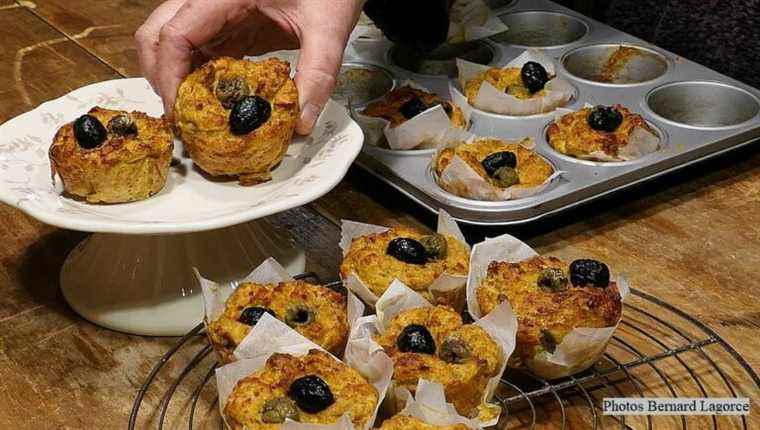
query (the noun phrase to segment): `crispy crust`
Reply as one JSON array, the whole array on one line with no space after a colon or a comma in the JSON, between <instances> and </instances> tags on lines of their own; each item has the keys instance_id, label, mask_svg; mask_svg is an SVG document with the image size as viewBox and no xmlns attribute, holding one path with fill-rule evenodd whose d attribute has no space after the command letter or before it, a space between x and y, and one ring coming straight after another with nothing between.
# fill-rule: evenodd
<instances>
[{"instance_id":1,"label":"crispy crust","mask_svg":"<svg viewBox=\"0 0 760 430\"><path fill-rule=\"evenodd\" d=\"M275 430L280 428L281 424L267 424L262 422L261 413L264 403L269 400L287 395L290 384L297 378L308 375L318 375L329 385L336 401L322 412L311 414L299 409L300 416L299 421L303 423L319 423L324 424L336 422L343 414L350 414L355 428L362 428L371 418L378 401L378 392L358 372L324 352L314 349L304 356L296 357L286 354L274 354L268 359L264 368L239 381L228 399L224 412L225 418L231 430Z\"/></svg>"},{"instance_id":2,"label":"crispy crust","mask_svg":"<svg viewBox=\"0 0 760 430\"><path fill-rule=\"evenodd\" d=\"M573 157L586 158L593 152L602 151L611 156L617 156L620 149L628 144L628 139L635 127L642 127L656 134L640 114L633 113L622 105L617 104L613 106L623 115L623 120L620 126L613 132L599 131L591 128L587 121L588 114L593 110L589 107L564 115L558 120L552 123L547 130L548 143L559 152Z\"/></svg>"},{"instance_id":3,"label":"crispy crust","mask_svg":"<svg viewBox=\"0 0 760 430\"><path fill-rule=\"evenodd\" d=\"M376 339L393 361L394 365L394 382L414 393L420 378L440 383L444 386L447 401L452 402L461 415L472 417L478 416L487 381L498 373L501 354L499 347L481 327L474 325L464 325L461 316L448 306L440 306L417 308L404 311L395 316L388 325L384 334ZM440 352L444 340L448 338L456 338L466 343L472 355L463 363L449 363L434 355L399 351L396 343L399 335L404 328L411 324L418 324L427 328L435 340L436 354Z\"/></svg>"},{"instance_id":4,"label":"crispy crust","mask_svg":"<svg viewBox=\"0 0 760 430\"><path fill-rule=\"evenodd\" d=\"M227 299L224 311L218 319L208 324L208 337L223 362L228 363L234 361L233 351L249 332L251 327L238 321L243 309L254 306L266 307L273 310L279 319L283 320L287 312L291 307L302 305L314 311L314 319L311 323L294 327L298 332L334 354L340 355L348 337L348 327L345 296L328 288L299 281L271 284L242 283Z\"/></svg>"},{"instance_id":5,"label":"crispy crust","mask_svg":"<svg viewBox=\"0 0 760 430\"><path fill-rule=\"evenodd\" d=\"M367 116L383 118L391 123L391 127L395 127L407 121L406 117L399 111L399 108L408 101L416 97L422 100L427 106L431 106L436 103L448 103L452 108L452 113L450 119L452 126L462 129L467 129L467 124L461 109L453 103L446 101L437 95L416 89L409 86L404 86L393 90L386 94L382 99L369 104L362 113Z\"/></svg>"},{"instance_id":6,"label":"crispy crust","mask_svg":"<svg viewBox=\"0 0 760 430\"><path fill-rule=\"evenodd\" d=\"M532 94L528 90L523 83L521 75L521 68L508 68L504 69L492 68L476 75L465 83L465 94L470 104L474 104L477 95L483 82L487 81L500 91L504 92L507 88L511 88L510 94L521 100L545 96L546 91L542 90ZM548 76L551 79L555 76Z\"/></svg>"},{"instance_id":7,"label":"crispy crust","mask_svg":"<svg viewBox=\"0 0 760 430\"><path fill-rule=\"evenodd\" d=\"M101 146L93 149L84 149L78 143L74 134L73 122L65 124L57 131L49 151L49 156L53 178L57 174L62 180L65 193L85 200L89 203L122 203L145 199L159 192L165 185L172 156L173 144L171 132L164 118L153 118L141 112L130 112L138 128L138 134L134 136L118 136L111 134ZM87 113L97 118L105 127L112 117L126 112L94 107Z\"/></svg>"},{"instance_id":8,"label":"crispy crust","mask_svg":"<svg viewBox=\"0 0 760 430\"><path fill-rule=\"evenodd\" d=\"M532 360L536 354L545 351L540 342L542 330L548 330L558 345L567 333L578 327L600 328L613 326L621 319L622 303L617 285L613 282L606 288L568 286L564 291L557 292L547 291L537 286L538 273L545 268L557 268L563 270L568 277L569 264L554 257L537 256L517 263L499 262L490 263L485 277L476 292L479 305L483 314L487 314L503 301L508 300L518 319L517 345L515 353L523 362Z\"/></svg>"},{"instance_id":9,"label":"crispy crust","mask_svg":"<svg viewBox=\"0 0 760 430\"><path fill-rule=\"evenodd\" d=\"M282 159L292 138L299 112L298 93L290 74L290 64L278 59L269 59L258 62L223 57L212 60L190 74L180 86L175 104L175 123L177 131L191 157L199 167L212 176L228 176L237 177L242 185L251 185L271 180L271 171ZM252 93L269 100L272 110L271 117L260 127L247 135L239 136L231 133L228 125L230 111L224 108L215 95L214 90L219 79L244 77Z\"/></svg>"},{"instance_id":10,"label":"crispy crust","mask_svg":"<svg viewBox=\"0 0 760 430\"><path fill-rule=\"evenodd\" d=\"M404 237L418 240L426 234L404 227L396 227L382 233L366 235L354 239L341 265L340 272L343 279L347 279L352 272L356 273L359 277L375 295L381 296L390 285L394 279L398 279L433 303L448 304L455 307L458 298L444 295L433 297L427 289L441 274L466 275L469 268L469 253L466 246L451 236L446 236L448 251L445 259L430 261L422 265L408 264L386 254L387 247L390 241L399 237Z\"/></svg>"},{"instance_id":11,"label":"crispy crust","mask_svg":"<svg viewBox=\"0 0 760 430\"><path fill-rule=\"evenodd\" d=\"M467 426L463 424L447 425L444 426L427 424L424 422L416 418L402 415L397 415L383 422L383 423L379 430L468 430Z\"/></svg>"},{"instance_id":12,"label":"crispy crust","mask_svg":"<svg viewBox=\"0 0 760 430\"><path fill-rule=\"evenodd\" d=\"M439 152L438 156L434 161L434 168L439 177L445 168L449 165L456 154L469 165L480 176L494 186L498 187L497 183L487 174L481 163L486 157L494 153L506 151L514 152L518 161L516 168L520 181L515 187L533 187L543 184L554 172L552 166L534 151L526 148L519 144L507 143L497 138L480 138L471 143L462 143L452 148L447 148ZM447 188L446 184L439 183L442 187L455 194L462 195L459 190ZM527 143L532 140L526 137L523 142Z\"/></svg>"}]
</instances>

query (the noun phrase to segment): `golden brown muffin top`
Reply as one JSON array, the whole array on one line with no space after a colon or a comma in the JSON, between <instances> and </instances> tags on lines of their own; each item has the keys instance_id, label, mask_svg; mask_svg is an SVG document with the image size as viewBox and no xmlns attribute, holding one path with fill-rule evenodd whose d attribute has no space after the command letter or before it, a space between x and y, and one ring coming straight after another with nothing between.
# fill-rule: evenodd
<instances>
[{"instance_id":1,"label":"golden brown muffin top","mask_svg":"<svg viewBox=\"0 0 760 430\"><path fill-rule=\"evenodd\" d=\"M470 104L473 104L483 82L488 82L499 90L522 100L539 97L546 95L546 90L544 89L532 94L524 85L521 75L521 68L507 68L503 69L497 68L490 68L490 69L477 74L465 83L465 94ZM548 79L555 78L551 74Z\"/></svg>"},{"instance_id":2,"label":"golden brown muffin top","mask_svg":"<svg viewBox=\"0 0 760 430\"><path fill-rule=\"evenodd\" d=\"M297 406L298 421L304 423L335 423L345 414L349 414L355 427L360 429L371 419L378 401L378 394L374 387L355 370L324 352L314 349L300 358L287 354L274 354L268 359L264 368L240 380L230 395L224 410L226 421L232 430L274 430L280 428L280 423L266 423L263 414L268 402L280 399L291 404L297 400L291 391L291 384L299 378L307 376L316 376L325 381L335 401L324 409L312 414Z\"/></svg>"},{"instance_id":3,"label":"golden brown muffin top","mask_svg":"<svg viewBox=\"0 0 760 430\"><path fill-rule=\"evenodd\" d=\"M408 86L404 86L395 89L386 94L382 99L371 103L362 111L362 114L373 117L382 118L390 122L393 128L409 120L407 119L400 110L401 106L413 99L419 99L429 108L439 104L443 106L450 118L452 125L458 128L465 129L467 125L463 114L460 108L453 103L447 101L435 94L430 93Z\"/></svg>"},{"instance_id":4,"label":"golden brown muffin top","mask_svg":"<svg viewBox=\"0 0 760 430\"><path fill-rule=\"evenodd\" d=\"M403 415L397 415L389 419L385 420L379 430L468 430L467 426L463 424L447 425L444 426L428 424L417 418Z\"/></svg>"},{"instance_id":5,"label":"golden brown muffin top","mask_svg":"<svg viewBox=\"0 0 760 430\"><path fill-rule=\"evenodd\" d=\"M559 152L572 156L582 158L594 152L603 152L608 155L614 157L618 156L619 150L628 144L630 135L636 127L641 127L655 134L656 133L647 123L641 115L632 112L622 105L616 104L614 108L621 113L623 118L622 122L615 131L611 132L596 130L589 125L587 119L593 108L587 107L575 112L566 114L550 125L547 130L547 137L550 145Z\"/></svg>"}]
</instances>

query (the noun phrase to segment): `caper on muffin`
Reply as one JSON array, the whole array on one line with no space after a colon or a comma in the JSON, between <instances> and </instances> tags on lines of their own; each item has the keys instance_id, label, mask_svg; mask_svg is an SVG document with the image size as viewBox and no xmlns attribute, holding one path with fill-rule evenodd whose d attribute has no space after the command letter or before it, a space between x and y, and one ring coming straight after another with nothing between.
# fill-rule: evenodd
<instances>
[{"instance_id":1,"label":"caper on muffin","mask_svg":"<svg viewBox=\"0 0 760 430\"><path fill-rule=\"evenodd\" d=\"M396 227L381 233L371 234L354 238L344 258L340 270L341 276L345 281L353 272L376 296L380 297L396 278L426 298L430 302L454 305L455 298L444 295L434 297L428 289L434 281L444 274L466 276L469 268L469 248L453 236L438 234L427 234L405 227Z\"/></svg>"},{"instance_id":2,"label":"caper on muffin","mask_svg":"<svg viewBox=\"0 0 760 430\"><path fill-rule=\"evenodd\" d=\"M94 107L86 114L63 126L57 131L49 151L52 175L61 177L65 194L82 199L89 203L123 203L145 199L161 191L166 183L172 156L173 144L171 130L164 118L153 118L141 112L128 112Z\"/></svg>"},{"instance_id":3,"label":"caper on muffin","mask_svg":"<svg viewBox=\"0 0 760 430\"><path fill-rule=\"evenodd\" d=\"M384 421L382 425L379 429L382 430L467 430L469 429L465 424L443 425L436 425L428 424L417 418L403 415L397 415Z\"/></svg>"},{"instance_id":4,"label":"caper on muffin","mask_svg":"<svg viewBox=\"0 0 760 430\"><path fill-rule=\"evenodd\" d=\"M274 58L257 62L221 57L208 62L190 74L179 87L174 109L174 118L177 132L194 162L209 175L234 177L238 179L241 185L252 185L270 180L272 169L282 160L291 141L299 113L298 94L296 87L290 76L290 64Z\"/></svg>"},{"instance_id":5,"label":"caper on muffin","mask_svg":"<svg viewBox=\"0 0 760 430\"><path fill-rule=\"evenodd\" d=\"M233 352L265 312L282 321L307 338L336 355L340 355L347 340L349 329L346 306L346 296L326 287L297 280L272 284L241 283L227 299L223 313L216 320L208 322L208 335L222 362L228 363L234 361Z\"/></svg>"},{"instance_id":6,"label":"caper on muffin","mask_svg":"<svg viewBox=\"0 0 760 430\"><path fill-rule=\"evenodd\" d=\"M512 363L517 365L521 363L530 368L533 362L547 353L553 353L566 335L575 328L601 328L615 326L621 318L622 304L620 293L615 282L610 280L610 273L606 264L595 260L583 259L576 260L569 264L555 257L537 256L515 263L494 261L489 264L486 276L475 291L482 315L488 314L503 301L509 302L518 320L515 357L520 360Z\"/></svg>"},{"instance_id":7,"label":"caper on muffin","mask_svg":"<svg viewBox=\"0 0 760 430\"><path fill-rule=\"evenodd\" d=\"M374 340L382 347L394 363L393 379L396 384L414 393L420 378L439 383L443 385L447 401L452 403L460 415L472 418L477 418L487 411L482 402L488 381L499 373L502 353L498 345L483 328L473 324L464 325L461 315L449 307L439 306L408 309L399 313L388 323L384 332Z\"/></svg>"},{"instance_id":8,"label":"caper on muffin","mask_svg":"<svg viewBox=\"0 0 760 430\"><path fill-rule=\"evenodd\" d=\"M528 61L520 68L516 67L500 68L491 68L476 75L466 82L464 90L468 100L472 105L476 106L476 97L483 82L488 82L499 90L522 100L545 96L546 94L545 86L554 76L549 74L545 68L540 64L533 61Z\"/></svg>"},{"instance_id":9,"label":"caper on muffin","mask_svg":"<svg viewBox=\"0 0 760 430\"><path fill-rule=\"evenodd\" d=\"M348 414L355 428L360 429L367 425L374 413L379 396L375 388L356 371L323 351L312 349L306 355L298 357L287 354L273 353L262 369L240 380L231 393L224 408L225 421L231 430L276 430L287 419L303 423L326 424L337 422L344 414Z\"/></svg>"},{"instance_id":10,"label":"caper on muffin","mask_svg":"<svg viewBox=\"0 0 760 430\"><path fill-rule=\"evenodd\" d=\"M547 138L550 145L559 152L576 158L603 161L607 161L611 159L632 159L639 155L640 149L631 152L628 147L632 140L632 136L637 130L645 132L650 135L640 135L635 138L641 140L646 139L649 152L656 150L659 144L659 137L641 115L632 112L622 105L617 104L613 106L603 106L587 107L575 112L569 113L564 115L550 125L547 130Z\"/></svg>"},{"instance_id":11,"label":"caper on muffin","mask_svg":"<svg viewBox=\"0 0 760 430\"><path fill-rule=\"evenodd\" d=\"M445 100L437 95L407 85L395 89L386 94L382 99L371 103L361 112L363 115L385 119L390 122L390 127L396 127L413 118L423 112L437 105L441 105L449 117L452 126L461 129L467 129L467 122L461 109L453 103Z\"/></svg>"},{"instance_id":12,"label":"caper on muffin","mask_svg":"<svg viewBox=\"0 0 760 430\"><path fill-rule=\"evenodd\" d=\"M521 143L511 143L495 138L480 138L470 143L463 142L455 146L444 149L438 152L433 164L438 184L444 189L454 194L464 197L472 197L467 182L463 181L444 179L442 175L445 169L449 167L454 157L459 157L475 172L484 180L493 186L502 189L513 187L535 187L544 183L554 172L553 167L543 158L534 151L525 146L531 143L531 138L525 138Z\"/></svg>"}]
</instances>

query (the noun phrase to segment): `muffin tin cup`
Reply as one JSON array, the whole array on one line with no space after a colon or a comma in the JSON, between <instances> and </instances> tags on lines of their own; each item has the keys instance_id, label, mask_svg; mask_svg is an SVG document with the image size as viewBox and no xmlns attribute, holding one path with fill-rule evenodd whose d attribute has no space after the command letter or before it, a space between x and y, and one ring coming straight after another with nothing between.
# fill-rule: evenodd
<instances>
[{"instance_id":1,"label":"muffin tin cup","mask_svg":"<svg viewBox=\"0 0 760 430\"><path fill-rule=\"evenodd\" d=\"M497 64L501 60L500 49L485 39L471 42L465 42L452 45L446 45L433 52L426 58L421 58L419 53L406 51L396 45L389 48L386 54L386 61L391 64L415 76L426 78L452 78L457 76L456 59L462 58L478 64L491 65Z\"/></svg>"},{"instance_id":2,"label":"muffin tin cup","mask_svg":"<svg viewBox=\"0 0 760 430\"><path fill-rule=\"evenodd\" d=\"M565 13L537 10L510 12L499 15L500 19L510 28L507 32L491 37L491 41L520 48L560 49L582 41L590 31L589 25L582 19Z\"/></svg>"},{"instance_id":3,"label":"muffin tin cup","mask_svg":"<svg viewBox=\"0 0 760 430\"><path fill-rule=\"evenodd\" d=\"M397 83L396 79L393 73L384 67L371 63L365 62L344 62L341 67L336 86L332 96L334 100L347 106L362 107L382 97L382 96L396 87ZM358 85L355 83L360 80L363 81Z\"/></svg>"},{"instance_id":4,"label":"muffin tin cup","mask_svg":"<svg viewBox=\"0 0 760 430\"><path fill-rule=\"evenodd\" d=\"M624 43L609 43L605 44L595 44L578 47L567 52L561 57L560 63L565 73L571 78L594 85L614 87L630 87L644 85L658 80L666 75L671 68L671 62L667 57L656 50L639 45Z\"/></svg>"}]
</instances>

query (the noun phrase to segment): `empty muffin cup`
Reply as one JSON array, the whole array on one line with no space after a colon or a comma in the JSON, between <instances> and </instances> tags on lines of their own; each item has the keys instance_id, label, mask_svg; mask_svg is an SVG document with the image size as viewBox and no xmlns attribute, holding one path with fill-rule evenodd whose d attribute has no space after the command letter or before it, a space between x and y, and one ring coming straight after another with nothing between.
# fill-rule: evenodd
<instances>
[{"instance_id":1,"label":"empty muffin cup","mask_svg":"<svg viewBox=\"0 0 760 430\"><path fill-rule=\"evenodd\" d=\"M400 46L394 46L389 53L390 60L400 67L417 74L456 77L457 73L456 59L461 58L471 62L486 65L492 63L496 58L496 52L491 45L483 41L473 41L453 44L444 44L422 57L419 52L406 49Z\"/></svg>"},{"instance_id":2,"label":"empty muffin cup","mask_svg":"<svg viewBox=\"0 0 760 430\"><path fill-rule=\"evenodd\" d=\"M547 48L564 46L577 41L586 35L589 29L587 25L580 19L564 13L540 11L525 11L500 15L500 18L510 29L491 38L498 42L524 47L530 47Z\"/></svg>"},{"instance_id":3,"label":"empty muffin cup","mask_svg":"<svg viewBox=\"0 0 760 430\"><path fill-rule=\"evenodd\" d=\"M612 85L629 85L649 82L662 76L667 72L669 64L666 58L661 54L653 50L638 46L622 44L596 44L577 48L564 55L561 62L568 73L577 78L597 83Z\"/></svg>"},{"instance_id":4,"label":"empty muffin cup","mask_svg":"<svg viewBox=\"0 0 760 430\"><path fill-rule=\"evenodd\" d=\"M378 98L394 88L394 80L392 74L383 68L371 64L357 63L344 63L341 68L333 94L333 99L343 104L348 104L349 100L353 106L362 106L373 100Z\"/></svg>"}]
</instances>

